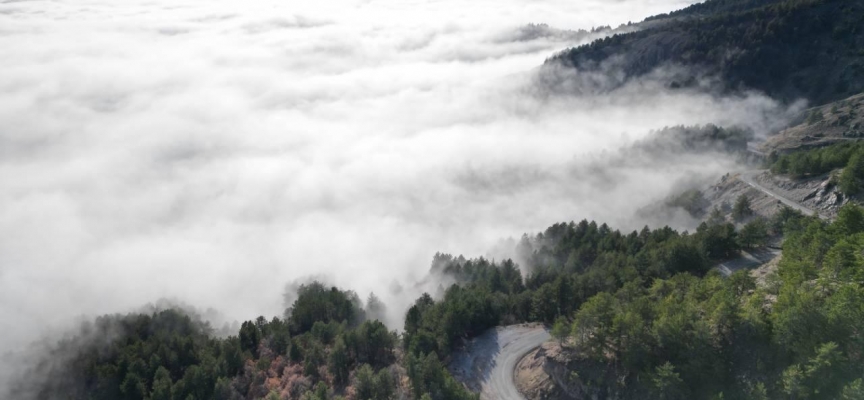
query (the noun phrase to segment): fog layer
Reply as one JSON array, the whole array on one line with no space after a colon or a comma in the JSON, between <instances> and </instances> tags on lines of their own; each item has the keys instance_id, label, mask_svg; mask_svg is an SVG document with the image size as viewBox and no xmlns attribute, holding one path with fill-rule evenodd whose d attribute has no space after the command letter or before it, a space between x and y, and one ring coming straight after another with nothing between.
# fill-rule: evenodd
<instances>
[{"instance_id":1,"label":"fog layer","mask_svg":"<svg viewBox=\"0 0 864 400\"><path fill-rule=\"evenodd\" d=\"M398 291L425 272L435 251L481 255L500 238L538 231L555 222L589 218L622 228L635 228L646 222L632 217L637 208L663 197L681 180L735 168L726 159L603 165L604 152L614 152L665 125L707 123L747 125L762 133L788 111L771 100L752 92L724 98L689 91L668 91L652 79L635 82L613 92L595 96L545 96L534 75L546 56L598 36L567 31L609 24L613 26L685 6L693 0L318 1L303 5L280 1L67 1L10 2L0 4L0 297L1 353L30 340L44 328L60 326L80 315L127 311L165 296L200 307L214 307L237 319L281 314L284 284L309 276L321 276L362 296L373 290L388 304L420 295Z\"/></svg>"}]
</instances>

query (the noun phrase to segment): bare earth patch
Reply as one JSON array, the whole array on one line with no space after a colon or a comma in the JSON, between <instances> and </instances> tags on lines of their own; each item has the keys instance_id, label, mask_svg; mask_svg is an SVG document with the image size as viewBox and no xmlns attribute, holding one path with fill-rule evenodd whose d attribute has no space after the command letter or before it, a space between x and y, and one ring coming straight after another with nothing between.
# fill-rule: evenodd
<instances>
[{"instance_id":1,"label":"bare earth patch","mask_svg":"<svg viewBox=\"0 0 864 400\"><path fill-rule=\"evenodd\" d=\"M517 363L515 374L515 381L517 388L526 398L531 400L542 399L557 399L561 398L559 390L549 375L545 372L543 367L546 359L545 354L541 354L541 349L538 348L530 352Z\"/></svg>"}]
</instances>

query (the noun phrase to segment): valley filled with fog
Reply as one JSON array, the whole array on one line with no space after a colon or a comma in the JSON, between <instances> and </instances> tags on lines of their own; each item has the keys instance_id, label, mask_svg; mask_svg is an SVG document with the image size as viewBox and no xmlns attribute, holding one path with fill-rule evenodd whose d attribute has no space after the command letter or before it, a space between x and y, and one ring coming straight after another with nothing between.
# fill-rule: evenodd
<instances>
[{"instance_id":1,"label":"valley filled with fog","mask_svg":"<svg viewBox=\"0 0 864 400\"><path fill-rule=\"evenodd\" d=\"M543 85L541 64L556 52L591 41L609 32L578 32L604 25L617 26L689 5L695 0L460 1L323 1L299 5L294 2L162 1L29 1L0 3L0 285L0 352L9 352L84 316L128 311L164 298L204 310L212 307L228 322L256 315L282 315L284 286L313 276L365 296L373 290L394 314L388 322L397 329L406 306L418 296L412 285L425 275L434 252L485 256L499 240L537 231L559 221L595 219L626 230L654 222L636 216L637 209L664 199L673 188L737 168L732 159L681 157L632 160L614 155L663 126L700 124L743 125L762 135L785 122L792 110L758 93L715 94L708 76L699 89L666 90L664 70L595 96L570 95Z\"/></svg>"}]
</instances>

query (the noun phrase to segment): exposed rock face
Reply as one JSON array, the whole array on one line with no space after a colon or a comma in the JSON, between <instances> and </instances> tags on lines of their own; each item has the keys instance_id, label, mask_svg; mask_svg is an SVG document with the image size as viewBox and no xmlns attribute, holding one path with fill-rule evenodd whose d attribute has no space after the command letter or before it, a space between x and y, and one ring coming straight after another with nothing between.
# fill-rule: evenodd
<instances>
[{"instance_id":1,"label":"exposed rock face","mask_svg":"<svg viewBox=\"0 0 864 400\"><path fill-rule=\"evenodd\" d=\"M838 190L837 186L832 184L829 174L797 180L765 173L756 178L761 185L768 187L787 198L800 203L826 217L833 218L841 207L850 200Z\"/></svg>"},{"instance_id":2,"label":"exposed rock face","mask_svg":"<svg viewBox=\"0 0 864 400\"><path fill-rule=\"evenodd\" d=\"M515 382L518 389L527 399L535 400L546 399L570 399L557 386L556 384L543 368L547 361L545 350L541 347L529 353L517 364L515 372Z\"/></svg>"},{"instance_id":3,"label":"exposed rock face","mask_svg":"<svg viewBox=\"0 0 864 400\"><path fill-rule=\"evenodd\" d=\"M740 180L738 174L731 174L723 177L716 183L704 190L706 199L709 203L706 207L706 218L711 209L716 208L720 209L730 222L734 222L731 216L732 207L740 195L745 195L751 200L751 208L756 216L766 218L770 218L782 208L782 204L778 202L775 198L769 196Z\"/></svg>"},{"instance_id":4,"label":"exposed rock face","mask_svg":"<svg viewBox=\"0 0 864 400\"><path fill-rule=\"evenodd\" d=\"M839 206L843 203L843 197L841 193L828 187L828 183L826 180L814 193L814 202L822 206L822 208L827 208Z\"/></svg>"},{"instance_id":5,"label":"exposed rock face","mask_svg":"<svg viewBox=\"0 0 864 400\"><path fill-rule=\"evenodd\" d=\"M761 185L789 200L796 202L819 213L823 217L834 218L842 206L850 201L848 197L843 195L836 186L831 183L830 174L795 180L787 177L773 175L766 171L753 179ZM739 196L744 195L749 196L754 214L768 219L784 207L782 203L775 198L767 195L740 180L738 174L733 174L722 177L717 183L702 189L707 204L704 208L706 213L715 207L721 210L730 222L729 214L734 203Z\"/></svg>"},{"instance_id":6,"label":"exposed rock face","mask_svg":"<svg viewBox=\"0 0 864 400\"><path fill-rule=\"evenodd\" d=\"M547 353L547 361L543 367L564 394L573 399L612 400L620 398L614 384L616 379L608 379L613 377L606 365L591 362L581 359L574 353L556 345L555 348L550 348Z\"/></svg>"},{"instance_id":7,"label":"exposed rock face","mask_svg":"<svg viewBox=\"0 0 864 400\"><path fill-rule=\"evenodd\" d=\"M570 349L561 347L557 342L546 342L539 349L525 357L520 363L516 373L520 391L530 400L549 399L560 399L564 400L575 399L608 400L621 399L623 394L619 392L626 377L618 377L611 366L600 363L586 360ZM535 378L522 380L519 376L530 376Z\"/></svg>"}]
</instances>

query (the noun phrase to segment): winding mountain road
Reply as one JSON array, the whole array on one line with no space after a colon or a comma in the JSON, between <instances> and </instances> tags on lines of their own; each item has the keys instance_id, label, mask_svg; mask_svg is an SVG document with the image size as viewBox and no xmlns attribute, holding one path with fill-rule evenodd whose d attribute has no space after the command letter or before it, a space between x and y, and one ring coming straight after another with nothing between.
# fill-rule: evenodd
<instances>
[{"instance_id":1,"label":"winding mountain road","mask_svg":"<svg viewBox=\"0 0 864 400\"><path fill-rule=\"evenodd\" d=\"M456 378L463 382L472 390L481 394L481 400L525 400L524 396L519 392L514 381L514 374L517 363L528 353L550 339L550 335L542 325L512 325L493 328L475 339L462 351L454 355L449 368ZM755 178L765 171L755 170L741 173L739 177L741 181L790 207L810 216L815 215L824 218L813 210L781 195L757 182ZM748 265L747 263L763 263L762 258L776 256L777 251L768 249L765 254L751 255L747 260L724 263L720 267L727 274Z\"/></svg>"},{"instance_id":2,"label":"winding mountain road","mask_svg":"<svg viewBox=\"0 0 864 400\"><path fill-rule=\"evenodd\" d=\"M524 396L519 392L514 381L514 371L517 363L528 353L550 339L550 335L543 326L536 325L515 325L493 328L473 340L465 350L455 355L449 367L452 373L474 391L479 392L483 400L525 400Z\"/></svg>"},{"instance_id":3,"label":"winding mountain road","mask_svg":"<svg viewBox=\"0 0 864 400\"><path fill-rule=\"evenodd\" d=\"M763 170L755 170L751 171L743 172L739 175L739 179L743 182L756 189L792 208L801 212L805 215L810 216L816 215L820 218L826 219L813 210L801 204L787 198L763 186L756 181L755 177L766 171Z\"/></svg>"}]
</instances>

